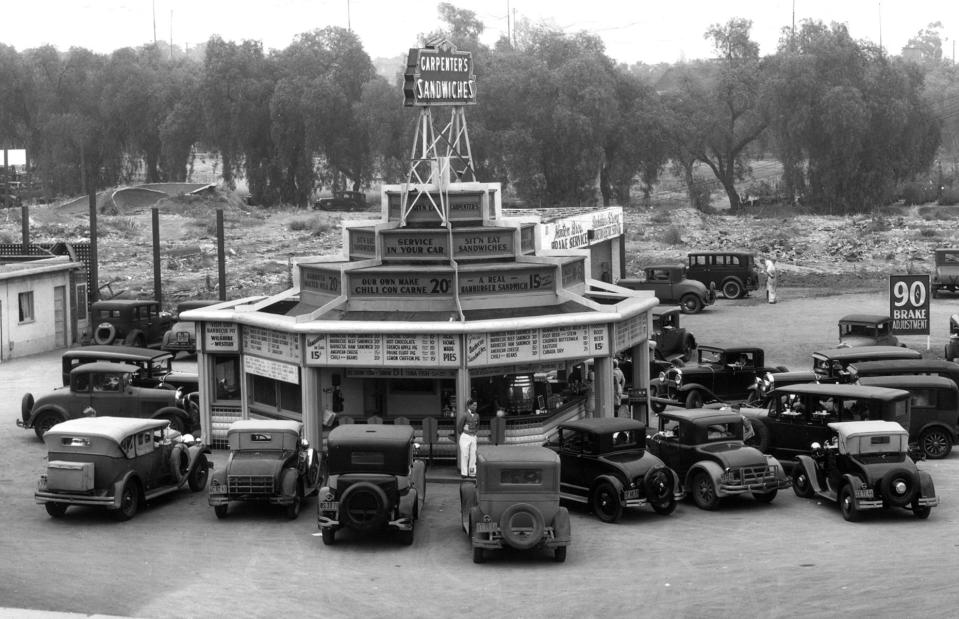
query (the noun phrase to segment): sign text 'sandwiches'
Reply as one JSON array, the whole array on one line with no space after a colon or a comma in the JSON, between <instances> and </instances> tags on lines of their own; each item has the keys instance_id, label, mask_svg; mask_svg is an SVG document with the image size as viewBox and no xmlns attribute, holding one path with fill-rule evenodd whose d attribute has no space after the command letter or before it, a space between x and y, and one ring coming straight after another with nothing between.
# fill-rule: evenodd
<instances>
[{"instance_id":1,"label":"sign text 'sandwiches'","mask_svg":"<svg viewBox=\"0 0 959 619\"><path fill-rule=\"evenodd\" d=\"M457 105L475 104L476 86L471 53L458 51L447 41L443 41L434 48L410 49L404 79L404 106Z\"/></svg>"}]
</instances>

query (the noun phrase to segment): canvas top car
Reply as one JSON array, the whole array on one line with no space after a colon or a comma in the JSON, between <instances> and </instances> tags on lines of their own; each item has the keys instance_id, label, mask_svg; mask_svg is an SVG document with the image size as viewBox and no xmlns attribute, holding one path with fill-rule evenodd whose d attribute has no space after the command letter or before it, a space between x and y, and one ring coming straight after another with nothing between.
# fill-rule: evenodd
<instances>
[{"instance_id":1,"label":"canvas top car","mask_svg":"<svg viewBox=\"0 0 959 619\"><path fill-rule=\"evenodd\" d=\"M759 270L754 253L745 251L702 251L688 253L687 277L701 282L709 288L718 289L729 300L747 296L750 291L758 290L759 284Z\"/></svg>"},{"instance_id":2,"label":"canvas top car","mask_svg":"<svg viewBox=\"0 0 959 619\"><path fill-rule=\"evenodd\" d=\"M935 266L933 275L930 283L932 290L932 297L937 298L943 290L955 293L959 291L959 248L953 248L939 248L934 250L934 258Z\"/></svg>"},{"instance_id":3,"label":"canvas top car","mask_svg":"<svg viewBox=\"0 0 959 619\"><path fill-rule=\"evenodd\" d=\"M43 437L48 452L46 473L42 475L35 496L36 501L44 505L50 516L60 519L70 505L99 506L112 511L118 520L131 519L147 501L178 490L187 484L194 493L205 488L209 472L209 447L170 428L167 420L108 417L88 417L65 421L49 429Z\"/></svg>"},{"instance_id":4,"label":"canvas top car","mask_svg":"<svg viewBox=\"0 0 959 619\"><path fill-rule=\"evenodd\" d=\"M106 345L115 343L138 347L158 347L162 342L163 334L172 326L173 320L169 313L161 310L159 302L147 299L111 299L94 302L91 307L91 322L96 325L93 336L95 344Z\"/></svg>"},{"instance_id":5,"label":"canvas top car","mask_svg":"<svg viewBox=\"0 0 959 619\"><path fill-rule=\"evenodd\" d=\"M899 346L861 346L855 347L828 349L812 352L813 370L819 382L849 382L850 378L847 368L850 364L857 362L892 359L919 359L923 356L919 351Z\"/></svg>"},{"instance_id":6,"label":"canvas top car","mask_svg":"<svg viewBox=\"0 0 959 619\"><path fill-rule=\"evenodd\" d=\"M839 347L880 346L900 346L898 339L892 332L892 319L887 315L858 313L843 316L838 320L839 338Z\"/></svg>"},{"instance_id":7,"label":"canvas top car","mask_svg":"<svg viewBox=\"0 0 959 619\"><path fill-rule=\"evenodd\" d=\"M561 492L564 499L588 504L596 515L605 522L616 522L620 517L624 507L638 507L649 505L658 513L665 515L675 510L676 501L682 498L679 477L658 458L646 450L646 425L640 421L626 418L588 418L563 423L558 427L555 441L547 442L545 446L557 452L561 460Z\"/></svg>"}]
</instances>

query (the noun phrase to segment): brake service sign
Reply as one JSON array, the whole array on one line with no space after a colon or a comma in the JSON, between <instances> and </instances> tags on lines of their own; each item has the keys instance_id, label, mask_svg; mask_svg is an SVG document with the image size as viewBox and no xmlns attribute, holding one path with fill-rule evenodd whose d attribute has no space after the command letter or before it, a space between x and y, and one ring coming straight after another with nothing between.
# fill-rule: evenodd
<instances>
[{"instance_id":1,"label":"brake service sign","mask_svg":"<svg viewBox=\"0 0 959 619\"><path fill-rule=\"evenodd\" d=\"M890 275L890 315L893 321L892 329L895 334L902 335L930 335L930 279L928 275Z\"/></svg>"}]
</instances>

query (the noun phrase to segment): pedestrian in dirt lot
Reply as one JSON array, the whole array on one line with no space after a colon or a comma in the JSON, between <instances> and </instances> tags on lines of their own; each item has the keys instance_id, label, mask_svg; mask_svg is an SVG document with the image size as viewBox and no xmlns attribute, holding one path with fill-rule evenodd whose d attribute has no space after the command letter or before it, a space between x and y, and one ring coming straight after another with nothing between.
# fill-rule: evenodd
<instances>
[{"instance_id":1,"label":"pedestrian in dirt lot","mask_svg":"<svg viewBox=\"0 0 959 619\"><path fill-rule=\"evenodd\" d=\"M456 431L458 436L459 456L459 467L462 478L475 477L476 470L477 437L479 422L479 416L477 412L478 404L473 398L466 401L466 409L463 414L458 417L456 424Z\"/></svg>"},{"instance_id":2,"label":"pedestrian in dirt lot","mask_svg":"<svg viewBox=\"0 0 959 619\"><path fill-rule=\"evenodd\" d=\"M768 303L772 304L776 304L777 275L777 271L775 263L775 258L772 256L768 256L765 261L766 287L766 294Z\"/></svg>"}]
</instances>

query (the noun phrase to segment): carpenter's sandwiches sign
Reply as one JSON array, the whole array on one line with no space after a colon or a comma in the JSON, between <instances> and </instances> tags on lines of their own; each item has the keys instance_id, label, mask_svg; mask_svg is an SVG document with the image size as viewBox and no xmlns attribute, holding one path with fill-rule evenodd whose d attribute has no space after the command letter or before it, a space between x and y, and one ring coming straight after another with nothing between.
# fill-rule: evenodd
<instances>
[{"instance_id":1,"label":"carpenter's sandwiches sign","mask_svg":"<svg viewBox=\"0 0 959 619\"><path fill-rule=\"evenodd\" d=\"M404 106L450 105L455 106L475 104L476 86L471 53L459 51L446 39L428 44L426 48L409 50L407 65L404 77Z\"/></svg>"}]
</instances>

